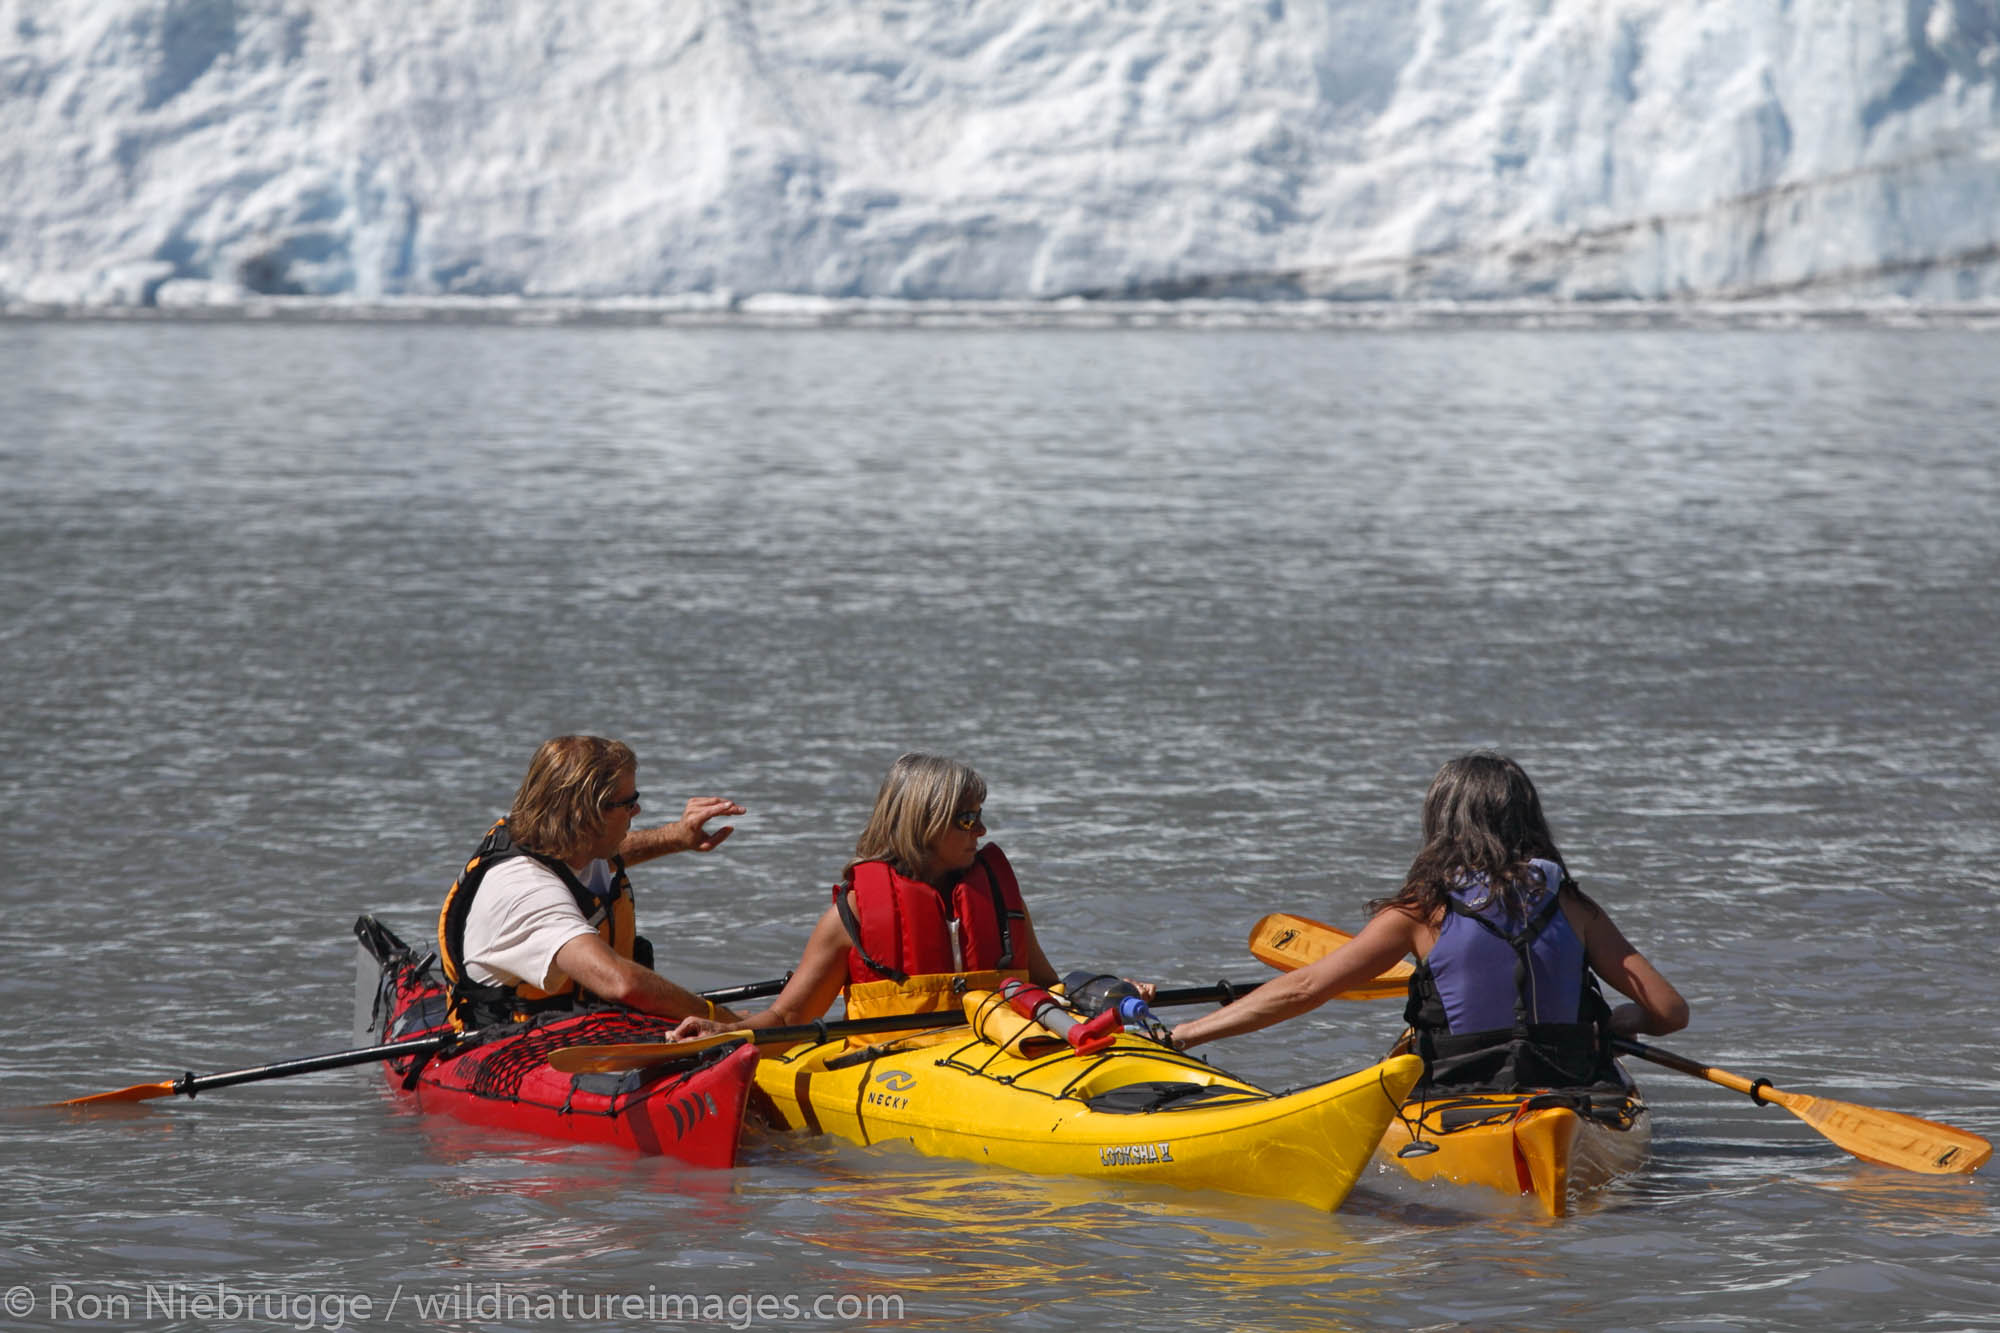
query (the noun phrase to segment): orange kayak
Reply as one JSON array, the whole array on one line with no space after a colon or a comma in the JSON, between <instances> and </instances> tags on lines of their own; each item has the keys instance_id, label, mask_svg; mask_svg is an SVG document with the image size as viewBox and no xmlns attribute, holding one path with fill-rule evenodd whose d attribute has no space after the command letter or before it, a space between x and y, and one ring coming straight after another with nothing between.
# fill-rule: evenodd
<instances>
[{"instance_id":1,"label":"orange kayak","mask_svg":"<svg viewBox=\"0 0 2000 1333\"><path fill-rule=\"evenodd\" d=\"M1378 1154L1418 1180L1488 1187L1508 1195L1533 1198L1547 1216L1565 1217L1574 1199L1640 1167L1650 1147L1650 1119L1641 1092L1621 1068L1622 1087L1438 1095L1407 1100L1382 1137Z\"/></svg>"}]
</instances>

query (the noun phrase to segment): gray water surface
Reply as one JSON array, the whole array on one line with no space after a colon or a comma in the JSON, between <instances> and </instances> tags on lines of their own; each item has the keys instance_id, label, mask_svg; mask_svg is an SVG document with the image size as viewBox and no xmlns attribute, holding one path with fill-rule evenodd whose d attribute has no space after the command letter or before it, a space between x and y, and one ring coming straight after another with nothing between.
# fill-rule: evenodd
<instances>
[{"instance_id":1,"label":"gray water surface","mask_svg":"<svg viewBox=\"0 0 2000 1333\"><path fill-rule=\"evenodd\" d=\"M931 331L0 323L0 716L7 1102L19 1105L349 1046L354 916L374 911L413 941L542 737L586 729L632 742L652 817L713 792L750 807L725 849L636 871L641 921L676 977L705 986L780 976L792 963L894 754L915 747L962 755L988 777L987 824L1015 862L1052 958L1177 984L1258 977L1243 940L1260 914L1286 909L1353 928L1408 864L1429 774L1466 748L1500 746L1537 777L1572 870L1694 1004L1694 1025L1662 1045L1781 1086L2000 1133L1991 1019L2000 825L2000 484L1995 336L1968 331ZM1336 1216L1238 1198L1048 1180L821 1142L756 1138L732 1173L492 1134L401 1113L374 1069L318 1075L90 1116L19 1110L0 1117L0 1273L9 1327L657 1327L662 1294L710 1297L708 1327L2000 1329L2000 1203L1991 1180L1909 1176L1856 1162L1789 1115L1662 1069L1639 1069L1657 1114L1651 1166L1555 1223L1494 1199L1373 1175ZM1372 1061L1400 1027L1396 1004L1343 1004L1207 1052L1235 1072L1287 1087Z\"/></svg>"}]
</instances>

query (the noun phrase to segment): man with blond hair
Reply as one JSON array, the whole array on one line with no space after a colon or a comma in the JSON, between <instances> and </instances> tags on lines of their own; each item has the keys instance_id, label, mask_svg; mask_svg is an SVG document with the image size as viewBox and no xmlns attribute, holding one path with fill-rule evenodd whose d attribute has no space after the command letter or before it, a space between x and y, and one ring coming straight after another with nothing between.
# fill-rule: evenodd
<instances>
[{"instance_id":1,"label":"man with blond hair","mask_svg":"<svg viewBox=\"0 0 2000 1333\"><path fill-rule=\"evenodd\" d=\"M744 807L724 798L704 796L689 799L680 820L634 830L642 800L636 784L636 756L623 742L591 736L563 736L546 741L538 748L507 816L494 825L449 891L439 919L439 955L451 988L451 1019L463 1029L606 1002L670 1018L735 1017L653 970L651 945L636 935L627 867L678 851L710 852L730 836L733 825L707 831L708 820L744 814Z\"/></svg>"}]
</instances>

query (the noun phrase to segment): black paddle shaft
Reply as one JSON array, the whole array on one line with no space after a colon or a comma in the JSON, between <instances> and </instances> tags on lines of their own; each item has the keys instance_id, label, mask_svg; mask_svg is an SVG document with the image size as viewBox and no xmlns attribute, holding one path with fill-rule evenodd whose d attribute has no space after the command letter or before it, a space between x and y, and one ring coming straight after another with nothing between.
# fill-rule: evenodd
<instances>
[{"instance_id":1,"label":"black paddle shaft","mask_svg":"<svg viewBox=\"0 0 2000 1333\"><path fill-rule=\"evenodd\" d=\"M779 994L792 975L788 972L783 978L700 992L701 998L717 1004L732 1004L741 1000L758 998Z\"/></svg>"},{"instance_id":2,"label":"black paddle shaft","mask_svg":"<svg viewBox=\"0 0 2000 1333\"><path fill-rule=\"evenodd\" d=\"M193 1097L200 1092L241 1084L394 1059L411 1054L434 1053L459 1037L457 1033L443 1032L372 1047L349 1050L251 1068L208 1075L185 1073L173 1082L175 1094ZM783 978L703 993L705 999L724 1002L774 994L783 988Z\"/></svg>"},{"instance_id":3,"label":"black paddle shaft","mask_svg":"<svg viewBox=\"0 0 2000 1333\"><path fill-rule=\"evenodd\" d=\"M822 1044L835 1036L854 1035L957 1026L966 1022L965 1015L955 1009L929 1013L880 1015L861 1019L818 1021L758 1030L754 1035L759 1045L810 1040ZM1240 984L1224 981L1213 986L1157 991L1153 1005L1178 1005L1231 1000L1254 989L1258 983Z\"/></svg>"},{"instance_id":4,"label":"black paddle shaft","mask_svg":"<svg viewBox=\"0 0 2000 1333\"><path fill-rule=\"evenodd\" d=\"M1150 1005L1155 1008L1211 1002L1229 1003L1257 989L1263 982L1232 982L1224 980L1210 986L1158 990Z\"/></svg>"},{"instance_id":5,"label":"black paddle shaft","mask_svg":"<svg viewBox=\"0 0 2000 1333\"><path fill-rule=\"evenodd\" d=\"M174 1093L191 1097L200 1092L245 1083L393 1059L404 1055L436 1051L459 1035L454 1033L438 1033L378 1046L337 1052L246 1069L209 1075L184 1074L174 1081Z\"/></svg>"}]
</instances>

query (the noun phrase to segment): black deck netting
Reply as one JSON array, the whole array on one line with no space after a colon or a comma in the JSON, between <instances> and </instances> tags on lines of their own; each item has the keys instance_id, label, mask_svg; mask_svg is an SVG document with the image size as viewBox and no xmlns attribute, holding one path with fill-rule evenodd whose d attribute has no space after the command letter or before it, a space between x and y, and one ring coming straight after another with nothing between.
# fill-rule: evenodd
<instances>
[{"instance_id":1,"label":"black deck netting","mask_svg":"<svg viewBox=\"0 0 2000 1333\"><path fill-rule=\"evenodd\" d=\"M470 1086L474 1093L485 1097L516 1098L527 1074L544 1066L551 1052L569 1046L665 1041L674 1023L646 1015L614 1010L579 1017L566 1015L468 1053L468 1059L477 1063Z\"/></svg>"}]
</instances>

